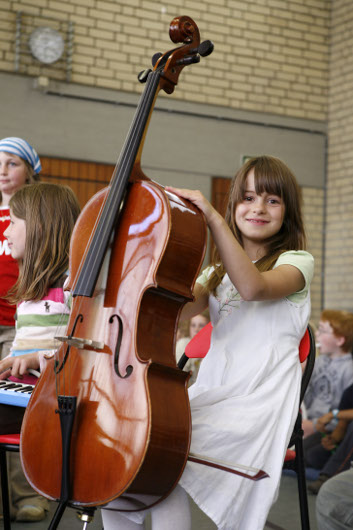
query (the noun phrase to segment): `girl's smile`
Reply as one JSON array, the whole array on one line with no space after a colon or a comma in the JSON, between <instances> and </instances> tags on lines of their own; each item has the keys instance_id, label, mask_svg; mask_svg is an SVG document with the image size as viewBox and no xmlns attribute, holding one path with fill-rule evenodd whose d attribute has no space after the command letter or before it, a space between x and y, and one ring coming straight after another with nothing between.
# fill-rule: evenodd
<instances>
[{"instance_id":1,"label":"girl's smile","mask_svg":"<svg viewBox=\"0 0 353 530\"><path fill-rule=\"evenodd\" d=\"M256 219L247 219L248 222L255 224L263 225L268 223L269 222L264 220L258 219L254 218Z\"/></svg>"},{"instance_id":2,"label":"girl's smile","mask_svg":"<svg viewBox=\"0 0 353 530\"><path fill-rule=\"evenodd\" d=\"M252 169L248 174L246 181L246 190L244 196L243 201L237 204L235 212L235 218L236 224L242 235L242 240L245 250L252 259L260 259L265 251L265 243L269 238L278 233L282 226L285 212L285 207L282 199L276 195L264 192L260 196L256 192L254 178L254 170Z\"/></svg>"}]
</instances>

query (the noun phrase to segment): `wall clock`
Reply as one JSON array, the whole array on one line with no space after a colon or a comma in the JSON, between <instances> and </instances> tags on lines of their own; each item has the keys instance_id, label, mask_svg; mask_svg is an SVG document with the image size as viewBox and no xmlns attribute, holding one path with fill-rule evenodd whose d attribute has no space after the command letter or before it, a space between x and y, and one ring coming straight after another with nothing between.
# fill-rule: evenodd
<instances>
[{"instance_id":1,"label":"wall clock","mask_svg":"<svg viewBox=\"0 0 353 530\"><path fill-rule=\"evenodd\" d=\"M64 40L61 34L57 31L49 27L39 27L32 32L29 39L29 47L33 56L42 63L47 64L51 64L60 59L64 51Z\"/></svg>"}]
</instances>

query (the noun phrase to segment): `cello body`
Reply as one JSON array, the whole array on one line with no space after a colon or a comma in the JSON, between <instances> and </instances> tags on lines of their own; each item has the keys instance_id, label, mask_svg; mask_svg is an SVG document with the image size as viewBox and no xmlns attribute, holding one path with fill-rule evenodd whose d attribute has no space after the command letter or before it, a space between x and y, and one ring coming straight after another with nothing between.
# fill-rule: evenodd
<instances>
[{"instance_id":1,"label":"cello body","mask_svg":"<svg viewBox=\"0 0 353 530\"><path fill-rule=\"evenodd\" d=\"M84 208L75 226L71 241L69 263L69 277L65 287L73 295L67 333L54 359L48 360L27 407L21 431L21 460L26 477L33 488L43 496L60 501L60 505L93 506L103 505L118 497L149 496L148 506L167 496L179 480L188 458L191 430L187 385L188 375L178 370L175 358L175 340L180 312L186 303L193 300L193 288L204 258L207 232L204 216L195 206L167 192L143 173L140 166L142 147L154 103L160 89L172 94L182 68L211 53L213 46L208 40L201 44L197 25L188 17L175 17L170 26L171 39L184 45L153 58L154 68L140 77L146 86L109 187L95 195Z\"/></svg>"},{"instance_id":2,"label":"cello body","mask_svg":"<svg viewBox=\"0 0 353 530\"><path fill-rule=\"evenodd\" d=\"M204 256L206 229L203 217L195 207L176 197L169 198L160 186L152 182L141 180L131 183L122 219L117 228L112 246L101 273L93 298L74 298L68 328L72 327L78 314L86 315L81 323L79 318L75 327L75 337L92 340L103 347L98 349L88 345L82 349L72 346L60 375L61 384L68 388L57 390L78 396L77 409L71 444L71 503L79 505L102 505L126 492L134 494L146 493L160 499L177 483L185 465L190 443L190 414L186 388L188 375L177 369L174 356L174 340L179 313L186 301L192 300L192 289ZM54 361L50 360L37 384L26 411L21 433L26 442L21 445L21 457L27 480L40 494L55 500L60 499L61 469L61 437L57 403ZM80 215L72 237L68 288L72 288L72 278L76 277L92 229L107 190L103 190L90 201ZM61 360L66 356L64 343L57 355ZM33 446L41 449L33 453Z\"/></svg>"}]
</instances>

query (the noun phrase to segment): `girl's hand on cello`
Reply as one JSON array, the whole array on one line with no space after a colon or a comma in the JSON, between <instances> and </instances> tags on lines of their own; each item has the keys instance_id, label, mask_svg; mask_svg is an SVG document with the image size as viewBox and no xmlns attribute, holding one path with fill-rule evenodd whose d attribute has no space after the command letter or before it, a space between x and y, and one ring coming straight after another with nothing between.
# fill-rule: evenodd
<instances>
[{"instance_id":1,"label":"girl's hand on cello","mask_svg":"<svg viewBox=\"0 0 353 530\"><path fill-rule=\"evenodd\" d=\"M0 361L0 380L6 379L11 376L15 377L20 378L27 374L30 369L38 370L40 366L39 352L34 352L27 354L21 355L14 357L10 356Z\"/></svg>"},{"instance_id":2,"label":"girl's hand on cello","mask_svg":"<svg viewBox=\"0 0 353 530\"><path fill-rule=\"evenodd\" d=\"M166 186L165 189L170 192L184 199L187 199L200 209L204 214L206 218L208 224L214 220L221 216L199 190L194 190L175 188L170 186Z\"/></svg>"}]
</instances>

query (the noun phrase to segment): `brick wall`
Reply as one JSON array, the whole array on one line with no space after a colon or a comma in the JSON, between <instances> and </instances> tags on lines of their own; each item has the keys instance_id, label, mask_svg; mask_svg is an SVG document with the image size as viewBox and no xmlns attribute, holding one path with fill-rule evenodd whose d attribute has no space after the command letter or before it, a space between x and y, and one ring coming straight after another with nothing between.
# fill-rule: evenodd
<instances>
[{"instance_id":1,"label":"brick wall","mask_svg":"<svg viewBox=\"0 0 353 530\"><path fill-rule=\"evenodd\" d=\"M325 120L327 110L328 51L330 0L205 0L199 1L167 0L162 3L146 0L21 0L0 0L0 70L13 72L14 62L15 12L21 10L24 14L23 32L26 42L32 29L46 22L64 32L67 21L74 22L74 39L71 80L76 83L135 92L139 90L135 74L150 65L150 60L155 51L165 51L173 47L168 35L169 24L174 16L187 14L192 17L199 27L202 39L212 39L215 44L215 52L199 65L194 65L192 75L184 71L185 80L176 92L175 98L236 108L310 119ZM19 71L30 75L47 74L52 77L66 78L62 68L40 68L35 60L28 56L21 58Z\"/></svg>"},{"instance_id":2,"label":"brick wall","mask_svg":"<svg viewBox=\"0 0 353 530\"><path fill-rule=\"evenodd\" d=\"M304 206L303 210L308 242L308 251L312 253L315 259L315 267L314 276L311 288L312 310L311 319L314 324L318 323L322 307L322 298L321 293L322 289L323 269L323 236L324 214L324 189L305 187L302 190L303 194Z\"/></svg>"},{"instance_id":3,"label":"brick wall","mask_svg":"<svg viewBox=\"0 0 353 530\"><path fill-rule=\"evenodd\" d=\"M353 310L353 285L352 281L353 263L353 78L352 74L353 68L353 7L352 2L345 0L334 0L332 9L331 66L329 88L329 112L328 129L329 133L328 152L327 210L326 223L325 295L325 306Z\"/></svg>"},{"instance_id":4,"label":"brick wall","mask_svg":"<svg viewBox=\"0 0 353 530\"><path fill-rule=\"evenodd\" d=\"M141 92L141 87L135 80L139 71L150 66L151 56L158 51L165 51L173 47L168 35L169 25L174 16L187 14L198 24L202 39L212 39L215 45L214 53L192 67L192 72L182 71L182 81L172 98L194 102L218 105L241 110L275 114L282 116L325 121L327 117L327 93L329 73L330 0L205 0L199 1L167 0L162 3L145 0L21 0L0 0L0 71L14 72L15 50L16 13L22 10L20 40L21 50L17 72L29 76L42 75L64 81L68 75L68 64L65 57L50 67L42 66L30 55L27 42L31 32L38 26L49 25L58 31L67 39L69 23L73 24L72 61L69 65L70 82L90 86L108 88L130 92ZM323 190L305 187L303 191L310 250L316 258L316 273L313 286L313 319L317 320L321 309L322 231L324 196ZM329 224L329 229L333 235L327 272L331 278L342 255L342 246L336 243L334 228ZM349 2L337 1L341 22L350 33L349 20L345 21L344 5L349 10ZM330 171L339 164L338 176L343 169L339 153L331 151ZM341 104L348 106L348 100L346 91ZM331 205L329 215L336 215L335 206ZM337 136L337 150L342 139ZM348 292L345 283L341 292ZM331 91L337 86L333 79ZM336 188L332 178L329 186ZM338 59L342 52L337 48ZM343 275L339 282L346 282Z\"/></svg>"}]
</instances>

